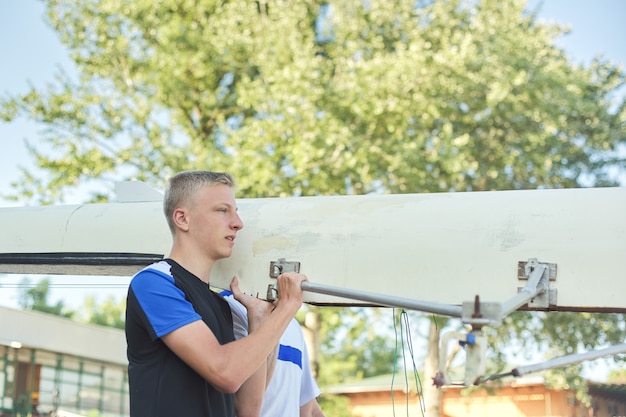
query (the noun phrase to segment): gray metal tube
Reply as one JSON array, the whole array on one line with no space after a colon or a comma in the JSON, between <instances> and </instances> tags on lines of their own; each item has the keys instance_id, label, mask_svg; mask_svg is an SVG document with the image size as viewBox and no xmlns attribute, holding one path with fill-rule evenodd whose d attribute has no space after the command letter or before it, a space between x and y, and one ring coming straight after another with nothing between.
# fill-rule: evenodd
<instances>
[{"instance_id":1,"label":"gray metal tube","mask_svg":"<svg viewBox=\"0 0 626 417\"><path fill-rule=\"evenodd\" d=\"M336 287L304 281L301 285L302 290L310 292L341 297L361 301L373 303L381 306L402 308L453 317L462 317L462 307L458 306L429 302L419 301L407 298L393 296L383 295L376 293Z\"/></svg>"},{"instance_id":2,"label":"gray metal tube","mask_svg":"<svg viewBox=\"0 0 626 417\"><path fill-rule=\"evenodd\" d=\"M622 353L626 353L626 343L616 345L603 349L577 354L568 355L541 363L518 367L512 370L512 376L520 376L535 372L551 369L564 367L584 361L596 359L605 356L614 355Z\"/></svg>"},{"instance_id":3,"label":"gray metal tube","mask_svg":"<svg viewBox=\"0 0 626 417\"><path fill-rule=\"evenodd\" d=\"M502 305L502 316L505 317L510 313L517 310L521 306L525 304L533 298L546 290L545 284L541 283L541 278L547 268L546 265L538 264L530 275L527 283L521 291L514 297L506 301Z\"/></svg>"}]
</instances>

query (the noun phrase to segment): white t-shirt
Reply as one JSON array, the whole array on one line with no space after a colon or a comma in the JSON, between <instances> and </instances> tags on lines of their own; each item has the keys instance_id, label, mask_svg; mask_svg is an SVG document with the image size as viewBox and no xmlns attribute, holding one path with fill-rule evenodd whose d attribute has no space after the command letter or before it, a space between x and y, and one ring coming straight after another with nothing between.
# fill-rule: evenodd
<instances>
[{"instance_id":1,"label":"white t-shirt","mask_svg":"<svg viewBox=\"0 0 626 417\"><path fill-rule=\"evenodd\" d=\"M320 394L320 390L312 374L309 361L308 354L302 330L297 320L293 319L281 337L277 361L275 369L265 394L261 411L261 417L290 417L299 416L301 406L316 398ZM228 290L221 293L229 304L232 312L235 338L245 337L248 333L248 325L247 312L244 306L235 299Z\"/></svg>"}]
</instances>

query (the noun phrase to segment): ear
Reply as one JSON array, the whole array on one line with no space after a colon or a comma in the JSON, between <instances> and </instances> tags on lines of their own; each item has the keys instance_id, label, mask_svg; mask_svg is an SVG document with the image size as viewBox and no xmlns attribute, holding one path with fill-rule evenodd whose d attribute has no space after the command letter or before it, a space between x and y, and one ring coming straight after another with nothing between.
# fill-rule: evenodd
<instances>
[{"instance_id":1,"label":"ear","mask_svg":"<svg viewBox=\"0 0 626 417\"><path fill-rule=\"evenodd\" d=\"M182 208L175 209L172 215L173 217L174 223L179 230L183 231L187 231L189 228L188 219L186 210Z\"/></svg>"}]
</instances>

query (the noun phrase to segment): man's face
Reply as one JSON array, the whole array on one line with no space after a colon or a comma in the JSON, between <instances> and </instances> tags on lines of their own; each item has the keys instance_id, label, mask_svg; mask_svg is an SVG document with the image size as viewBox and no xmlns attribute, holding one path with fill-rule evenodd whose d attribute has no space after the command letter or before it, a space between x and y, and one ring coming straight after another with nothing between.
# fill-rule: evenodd
<instances>
[{"instance_id":1,"label":"man's face","mask_svg":"<svg viewBox=\"0 0 626 417\"><path fill-rule=\"evenodd\" d=\"M204 187L198 194L194 204L188 210L189 232L190 236L200 248L204 249L211 259L216 260L231 256L237 232L243 228L243 224L238 214L233 189L225 184L217 184Z\"/></svg>"}]
</instances>

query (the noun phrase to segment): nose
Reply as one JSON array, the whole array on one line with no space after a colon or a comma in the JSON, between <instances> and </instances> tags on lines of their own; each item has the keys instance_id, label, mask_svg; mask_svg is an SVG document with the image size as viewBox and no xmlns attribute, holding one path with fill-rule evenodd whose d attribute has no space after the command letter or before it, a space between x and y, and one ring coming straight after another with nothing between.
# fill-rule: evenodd
<instances>
[{"instance_id":1,"label":"nose","mask_svg":"<svg viewBox=\"0 0 626 417\"><path fill-rule=\"evenodd\" d=\"M240 217L236 212L234 215L234 219L232 224L231 227L237 231L243 229L244 226L242 221Z\"/></svg>"}]
</instances>

